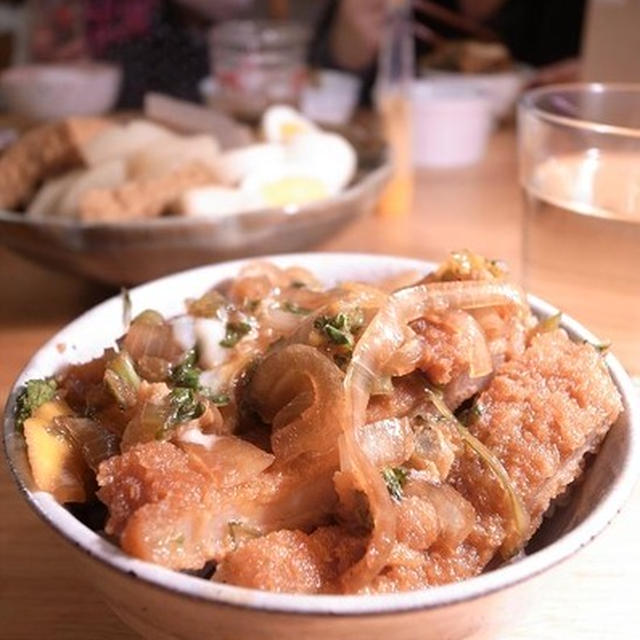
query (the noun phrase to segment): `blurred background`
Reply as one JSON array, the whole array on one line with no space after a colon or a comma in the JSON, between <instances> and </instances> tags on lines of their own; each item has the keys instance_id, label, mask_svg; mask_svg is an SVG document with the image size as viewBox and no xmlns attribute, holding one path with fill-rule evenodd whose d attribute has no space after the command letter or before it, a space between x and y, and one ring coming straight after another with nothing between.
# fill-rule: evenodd
<instances>
[{"instance_id":1,"label":"blurred background","mask_svg":"<svg viewBox=\"0 0 640 640\"><path fill-rule=\"evenodd\" d=\"M173 272L224 260L295 251L342 251L400 255L439 262L450 250L468 249L509 263L514 279L587 325L634 375L640 373L640 0L0 0L0 353L0 401L33 351L73 318L120 290ZM5 477L0 488L12 543L4 567L8 579L6 637L39 637L45 627L49 638L133 638L61 558L46 549L57 541L42 540ZM535 619L515 621L510 638L635 638L640 614L621 596L636 589L638 513L636 496L635 518L618 519L608 535L548 587L535 608Z\"/></svg>"}]
</instances>

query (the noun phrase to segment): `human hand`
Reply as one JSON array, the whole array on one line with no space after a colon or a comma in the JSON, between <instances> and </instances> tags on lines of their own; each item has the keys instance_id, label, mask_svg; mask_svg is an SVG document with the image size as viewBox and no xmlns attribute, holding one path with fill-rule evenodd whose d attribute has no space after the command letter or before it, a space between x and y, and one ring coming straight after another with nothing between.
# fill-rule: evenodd
<instances>
[{"instance_id":1,"label":"human hand","mask_svg":"<svg viewBox=\"0 0 640 640\"><path fill-rule=\"evenodd\" d=\"M330 51L335 62L342 67L354 71L361 71L370 65L375 59L380 45L386 12L386 0L341 0L329 38Z\"/></svg>"}]
</instances>

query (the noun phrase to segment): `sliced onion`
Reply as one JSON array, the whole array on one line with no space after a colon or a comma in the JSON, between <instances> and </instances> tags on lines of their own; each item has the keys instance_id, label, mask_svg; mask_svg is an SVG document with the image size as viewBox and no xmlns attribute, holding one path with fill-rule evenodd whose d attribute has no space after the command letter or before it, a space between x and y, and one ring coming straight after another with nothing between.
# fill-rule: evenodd
<instances>
[{"instance_id":1,"label":"sliced onion","mask_svg":"<svg viewBox=\"0 0 640 640\"><path fill-rule=\"evenodd\" d=\"M358 430L358 440L366 455L377 468L400 465L412 456L415 446L415 437L409 418L389 418L365 425Z\"/></svg>"},{"instance_id":2,"label":"sliced onion","mask_svg":"<svg viewBox=\"0 0 640 640\"><path fill-rule=\"evenodd\" d=\"M121 342L122 348L127 351L136 362L144 356L157 357L174 363L183 355L183 350L174 338L172 326L163 320L162 323L142 321L139 317L134 320L129 330Z\"/></svg>"},{"instance_id":3,"label":"sliced onion","mask_svg":"<svg viewBox=\"0 0 640 640\"><path fill-rule=\"evenodd\" d=\"M176 436L175 441L200 467L211 479L215 487L232 487L251 480L271 465L274 460L274 456L246 441L236 437L210 435L204 434L197 428L191 427L182 431Z\"/></svg>"},{"instance_id":4,"label":"sliced onion","mask_svg":"<svg viewBox=\"0 0 640 640\"><path fill-rule=\"evenodd\" d=\"M483 461L499 483L508 499L512 514L511 529L508 534L500 549L503 557L507 558L512 556L519 551L526 540L530 529L530 515L514 486L507 471L497 456L462 424L449 409L442 399L435 393L428 391L434 405L457 429L464 443Z\"/></svg>"},{"instance_id":5,"label":"sliced onion","mask_svg":"<svg viewBox=\"0 0 640 640\"><path fill-rule=\"evenodd\" d=\"M123 452L137 444L160 439L167 422L170 409L168 401L169 389L165 383L149 383L143 382L140 386L137 403L132 416L123 433L120 445Z\"/></svg>"},{"instance_id":6,"label":"sliced onion","mask_svg":"<svg viewBox=\"0 0 640 640\"><path fill-rule=\"evenodd\" d=\"M467 357L469 364L469 376L472 378L478 378L491 373L493 366L491 355L487 343L486 337L479 324L473 316L461 310L452 310L442 315L441 324L455 332L464 335L470 339L469 352Z\"/></svg>"},{"instance_id":7,"label":"sliced onion","mask_svg":"<svg viewBox=\"0 0 640 640\"><path fill-rule=\"evenodd\" d=\"M415 476L410 478L404 488L405 496L416 496L430 503L434 508L437 515L438 525L438 532L437 543L452 552L467 538L475 523L476 512L474 508L461 494L448 484L434 484Z\"/></svg>"},{"instance_id":8,"label":"sliced onion","mask_svg":"<svg viewBox=\"0 0 640 640\"><path fill-rule=\"evenodd\" d=\"M86 418L79 418L71 416L62 416L55 419L55 426L62 429L64 433L82 455L86 463L93 471L97 471L101 462L119 453L119 438L96 422Z\"/></svg>"},{"instance_id":9,"label":"sliced onion","mask_svg":"<svg viewBox=\"0 0 640 640\"><path fill-rule=\"evenodd\" d=\"M321 453L337 447L337 439L342 430L342 424L346 418L343 388L343 374L337 366L313 347L299 344L288 346L269 355L257 368L250 383L249 396L262 419L272 425L271 445L278 461L285 461L307 452Z\"/></svg>"},{"instance_id":10,"label":"sliced onion","mask_svg":"<svg viewBox=\"0 0 640 640\"><path fill-rule=\"evenodd\" d=\"M356 346L345 380L345 387L350 419L344 422L344 431L340 443L341 469L350 471L368 498L374 526L365 556L342 575L343 588L348 591L357 591L367 585L384 567L395 542L395 512L385 484L377 469L359 445L357 433L366 420L366 410L373 381L381 375L394 353L404 342L406 324L431 312L456 308L471 309L502 305L515 306L520 313L526 313L526 300L521 290L513 285L501 282L476 282L470 281L424 284L398 291L388 298L366 329Z\"/></svg>"}]
</instances>

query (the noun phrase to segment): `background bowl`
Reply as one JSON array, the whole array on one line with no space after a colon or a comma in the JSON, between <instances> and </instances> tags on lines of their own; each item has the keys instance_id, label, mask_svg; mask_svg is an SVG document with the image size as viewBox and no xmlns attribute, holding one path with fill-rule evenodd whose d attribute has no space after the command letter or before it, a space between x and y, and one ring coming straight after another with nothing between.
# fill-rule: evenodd
<instances>
[{"instance_id":1,"label":"background bowl","mask_svg":"<svg viewBox=\"0 0 640 640\"><path fill-rule=\"evenodd\" d=\"M76 115L96 115L105 113L113 107L118 96L122 74L118 67L108 64L87 62L74 64L27 65L10 68L0 76L0 89L7 107L10 111L32 120L54 120Z\"/></svg>"},{"instance_id":2,"label":"background bowl","mask_svg":"<svg viewBox=\"0 0 640 640\"><path fill-rule=\"evenodd\" d=\"M481 160L486 151L488 139L492 129L493 123L491 100L485 93L475 87L447 81L433 82L428 79L414 81L412 88L412 109L414 125L413 140L413 156L416 166L427 167L451 168L470 165Z\"/></svg>"},{"instance_id":3,"label":"background bowl","mask_svg":"<svg viewBox=\"0 0 640 640\"><path fill-rule=\"evenodd\" d=\"M386 148L378 142L351 130L343 130L357 149L358 157L358 171L350 186L336 196L293 209L267 209L213 219L170 217L120 223L116 222L88 223L52 218L27 218L21 214L0 210L0 242L9 248L37 262L113 285L138 284L173 272L204 264L248 256L295 251L308 248L328 238L357 218L372 211L390 174L390 165Z\"/></svg>"},{"instance_id":4,"label":"background bowl","mask_svg":"<svg viewBox=\"0 0 640 640\"><path fill-rule=\"evenodd\" d=\"M533 70L525 65L517 65L513 70L491 73L465 73L432 69L423 69L421 77L436 81L454 82L481 90L489 96L491 103L492 114L498 121L509 117L514 111L518 97L533 75Z\"/></svg>"},{"instance_id":5,"label":"background bowl","mask_svg":"<svg viewBox=\"0 0 640 640\"><path fill-rule=\"evenodd\" d=\"M10 467L26 500L45 522L75 546L79 563L109 604L124 621L146 637L154 640L215 638L241 640L276 640L304 638L308 640L389 640L488 638L533 601L535 589L539 589L544 572L588 544L615 516L629 494L637 476L640 459L640 415L633 385L614 355L605 359L624 402L624 411L607 436L601 450L589 466L581 483L573 490L567 503L545 522L528 547L530 555L475 578L422 591L372 596L310 596L270 593L215 583L171 571L130 557L78 521L47 493L34 491L22 437L15 433L13 414L16 390L27 379L49 375L65 363L93 358L122 332L122 299L112 298L83 315L52 338L31 360L16 382L5 411L4 444ZM372 255L316 253L273 257L275 264L306 266L328 284L347 278L373 280L411 269L429 270L433 265L415 260ZM199 295L215 283L235 275L244 261L205 267L177 274L132 290L133 313L152 306L169 315L183 311L183 298ZM563 316L562 325L575 339L595 340L594 336L572 319ZM534 311L545 318L557 311L549 304L530 297ZM68 345L61 354L58 344Z\"/></svg>"}]
</instances>

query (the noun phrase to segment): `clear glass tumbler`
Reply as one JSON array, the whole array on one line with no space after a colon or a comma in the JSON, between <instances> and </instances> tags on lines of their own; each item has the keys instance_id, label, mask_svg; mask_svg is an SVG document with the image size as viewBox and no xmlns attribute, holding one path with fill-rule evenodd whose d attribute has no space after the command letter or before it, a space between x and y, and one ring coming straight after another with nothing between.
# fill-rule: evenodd
<instances>
[{"instance_id":1,"label":"clear glass tumbler","mask_svg":"<svg viewBox=\"0 0 640 640\"><path fill-rule=\"evenodd\" d=\"M520 180L524 193L523 247L525 284L529 291L545 298L586 325L605 343L612 342L612 348L632 374L640 375L640 84L574 84L552 86L531 91L522 97L518 112L518 141Z\"/></svg>"},{"instance_id":2,"label":"clear glass tumbler","mask_svg":"<svg viewBox=\"0 0 640 640\"><path fill-rule=\"evenodd\" d=\"M231 113L237 117L250 122L255 122L269 105L277 103L298 104L307 79L306 51L310 35L307 28L294 22L261 20L232 20L221 24L213 29L211 41L212 65L215 79L220 89L222 105Z\"/></svg>"}]
</instances>

